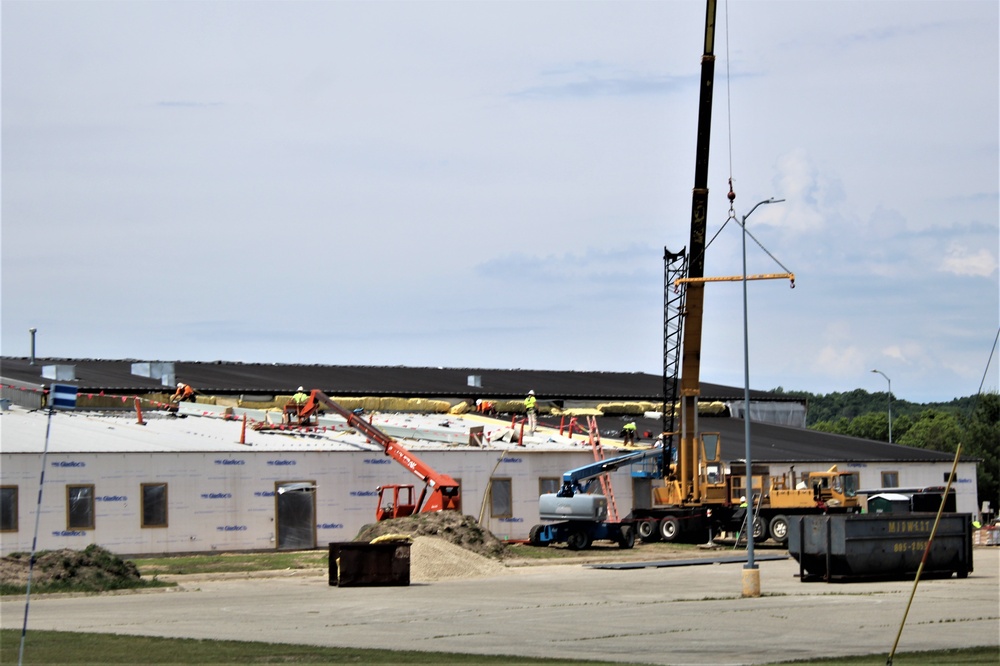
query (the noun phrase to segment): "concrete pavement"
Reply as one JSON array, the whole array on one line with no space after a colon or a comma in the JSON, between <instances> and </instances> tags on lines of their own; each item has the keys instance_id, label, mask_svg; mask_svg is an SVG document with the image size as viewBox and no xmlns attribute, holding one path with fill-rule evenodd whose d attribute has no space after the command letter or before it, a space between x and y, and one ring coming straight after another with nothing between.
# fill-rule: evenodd
<instances>
[{"instance_id":1,"label":"concrete pavement","mask_svg":"<svg viewBox=\"0 0 1000 666\"><path fill-rule=\"evenodd\" d=\"M743 664L872 653L889 654L913 586L912 581L845 583L798 582L798 563L791 559L760 562L761 598L741 599L741 563L615 571L572 565L551 565L517 568L495 578L416 584L403 588L329 588L325 576L293 574L273 578L185 581L177 590L81 597L37 596L31 600L29 628L195 638L297 643L317 645L614 660L661 664ZM973 573L967 577L921 581L897 650L901 652L1000 644L1000 548L975 548ZM3 627L20 629L24 610L24 597L3 597L0 608Z\"/></svg>"}]
</instances>

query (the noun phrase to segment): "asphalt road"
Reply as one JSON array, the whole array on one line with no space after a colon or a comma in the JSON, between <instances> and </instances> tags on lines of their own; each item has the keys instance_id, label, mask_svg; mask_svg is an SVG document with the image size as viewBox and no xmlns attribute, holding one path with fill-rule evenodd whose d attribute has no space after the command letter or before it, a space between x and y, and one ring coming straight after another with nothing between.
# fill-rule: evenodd
<instances>
[{"instance_id":1,"label":"asphalt road","mask_svg":"<svg viewBox=\"0 0 1000 666\"><path fill-rule=\"evenodd\" d=\"M633 661L654 664L742 664L860 654L889 654L913 587L912 581L844 583L799 582L795 560L760 561L761 598L741 598L743 565L738 563L621 570L596 569L578 565L550 565L519 568L495 578L438 582L391 588L329 588L325 576L294 574L258 579L185 580L177 590L95 596L35 596L30 603L29 628L193 638L297 643L317 645ZM898 652L1000 644L1000 548L975 548L973 573L967 578L921 580L899 644ZM0 614L3 628L21 629L24 613L24 597L3 597Z\"/></svg>"}]
</instances>

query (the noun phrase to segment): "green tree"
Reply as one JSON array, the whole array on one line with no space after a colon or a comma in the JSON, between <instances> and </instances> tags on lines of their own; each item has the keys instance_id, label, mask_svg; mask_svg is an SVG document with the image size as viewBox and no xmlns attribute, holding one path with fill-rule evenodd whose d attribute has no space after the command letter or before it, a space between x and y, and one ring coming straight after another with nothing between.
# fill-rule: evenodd
<instances>
[{"instance_id":1,"label":"green tree","mask_svg":"<svg viewBox=\"0 0 1000 666\"><path fill-rule=\"evenodd\" d=\"M963 455L981 460L977 466L977 485L979 502L990 501L993 511L997 511L1000 506L1000 393L981 394L970 416L966 419L965 438L963 445Z\"/></svg>"},{"instance_id":2,"label":"green tree","mask_svg":"<svg viewBox=\"0 0 1000 666\"><path fill-rule=\"evenodd\" d=\"M848 433L853 436L871 440L884 441L888 441L888 415L880 413L870 412L852 419L849 426Z\"/></svg>"},{"instance_id":3,"label":"green tree","mask_svg":"<svg viewBox=\"0 0 1000 666\"><path fill-rule=\"evenodd\" d=\"M899 443L900 438L904 437L913 426L914 420L911 416L905 414L897 418L894 414L892 425L893 435L893 443Z\"/></svg>"},{"instance_id":4,"label":"green tree","mask_svg":"<svg viewBox=\"0 0 1000 666\"><path fill-rule=\"evenodd\" d=\"M837 434L848 434L850 427L850 419L843 417L835 421L820 421L813 424L810 428L819 431Z\"/></svg>"},{"instance_id":5,"label":"green tree","mask_svg":"<svg viewBox=\"0 0 1000 666\"><path fill-rule=\"evenodd\" d=\"M910 429L897 440L899 444L938 451L954 453L958 445L963 439L963 429L957 416L934 409L928 409L923 411Z\"/></svg>"}]
</instances>

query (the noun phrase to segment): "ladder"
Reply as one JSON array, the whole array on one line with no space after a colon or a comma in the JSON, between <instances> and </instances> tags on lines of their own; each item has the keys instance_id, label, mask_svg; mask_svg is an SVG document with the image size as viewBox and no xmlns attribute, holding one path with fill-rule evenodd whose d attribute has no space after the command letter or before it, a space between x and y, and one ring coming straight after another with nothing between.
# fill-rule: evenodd
<instances>
[{"instance_id":1,"label":"ladder","mask_svg":"<svg viewBox=\"0 0 1000 666\"><path fill-rule=\"evenodd\" d=\"M616 523L620 521L614 497L611 479L608 473L604 472L598 476L603 495L608 499L608 512L609 520ZM588 416L589 437L595 461L599 462L605 460L605 455L601 444L599 428L598 427L596 417L592 416Z\"/></svg>"}]
</instances>

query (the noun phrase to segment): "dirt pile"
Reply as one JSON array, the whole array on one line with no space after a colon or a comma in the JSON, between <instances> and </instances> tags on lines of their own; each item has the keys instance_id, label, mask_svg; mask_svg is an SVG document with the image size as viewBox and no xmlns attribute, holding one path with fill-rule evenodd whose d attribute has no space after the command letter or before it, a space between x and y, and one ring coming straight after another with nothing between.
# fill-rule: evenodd
<instances>
[{"instance_id":1,"label":"dirt pile","mask_svg":"<svg viewBox=\"0 0 1000 666\"><path fill-rule=\"evenodd\" d=\"M35 565L31 573L33 590L39 591L80 590L105 590L135 587L140 583L140 574L133 562L123 560L101 547L93 544L80 551L65 549L36 553ZM30 561L30 553L18 553L0 559L0 583L5 589L9 586L22 587L27 584Z\"/></svg>"},{"instance_id":2,"label":"dirt pile","mask_svg":"<svg viewBox=\"0 0 1000 666\"><path fill-rule=\"evenodd\" d=\"M500 560L508 555L507 545L490 532L482 528L471 516L463 515L456 511L444 511L435 513L419 514L403 518L388 520L364 526L354 540L367 542L379 536L390 534L405 534L415 537L436 537L444 541L485 557Z\"/></svg>"}]
</instances>

